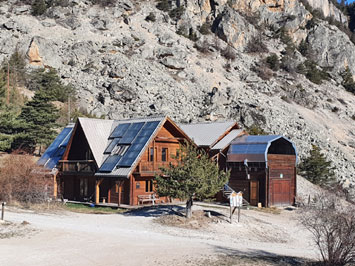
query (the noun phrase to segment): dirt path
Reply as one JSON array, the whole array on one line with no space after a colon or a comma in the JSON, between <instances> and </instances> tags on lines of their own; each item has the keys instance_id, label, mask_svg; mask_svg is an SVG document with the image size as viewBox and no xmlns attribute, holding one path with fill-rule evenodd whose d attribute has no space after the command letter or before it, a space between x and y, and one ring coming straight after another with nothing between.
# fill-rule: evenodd
<instances>
[{"instance_id":1,"label":"dirt path","mask_svg":"<svg viewBox=\"0 0 355 266\"><path fill-rule=\"evenodd\" d=\"M10 211L6 213L6 220L16 223L20 223L25 220L29 222L28 226L33 233L26 236L21 236L5 239L0 239L0 265L34 265L39 266L46 265L196 265L207 259L213 261L220 255L242 254L259 255L282 255L315 258L317 253L309 247L309 237L295 221L295 213L284 211L279 215L263 213L256 211L244 211L242 216L243 220L240 224L223 222L212 224L207 228L199 230L185 229L165 226L154 222L155 216L159 216L162 212L155 210L136 212L129 215L115 214L101 215L64 212L57 214L39 214L31 212L18 212Z\"/></svg>"}]
</instances>

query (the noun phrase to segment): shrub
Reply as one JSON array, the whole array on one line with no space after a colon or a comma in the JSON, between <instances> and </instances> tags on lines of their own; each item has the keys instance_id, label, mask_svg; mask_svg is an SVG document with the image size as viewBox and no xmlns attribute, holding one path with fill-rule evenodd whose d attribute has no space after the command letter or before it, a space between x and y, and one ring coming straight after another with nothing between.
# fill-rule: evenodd
<instances>
[{"instance_id":1,"label":"shrub","mask_svg":"<svg viewBox=\"0 0 355 266\"><path fill-rule=\"evenodd\" d=\"M221 51L221 55L228 60L234 61L236 58L236 54L234 50L235 49L230 46L230 45L226 45L228 46L223 50Z\"/></svg>"},{"instance_id":2,"label":"shrub","mask_svg":"<svg viewBox=\"0 0 355 266\"><path fill-rule=\"evenodd\" d=\"M147 21L155 22L156 21L156 17L154 13L152 12L148 13L150 14L144 19Z\"/></svg>"},{"instance_id":3,"label":"shrub","mask_svg":"<svg viewBox=\"0 0 355 266\"><path fill-rule=\"evenodd\" d=\"M332 165L331 161L328 161L325 156L321 151L319 147L313 144L308 156L302 160L299 166L299 173L311 182L315 184L319 185L325 188L331 188L335 183L335 177L334 168L330 165Z\"/></svg>"},{"instance_id":4,"label":"shrub","mask_svg":"<svg viewBox=\"0 0 355 266\"><path fill-rule=\"evenodd\" d=\"M198 51L204 54L206 54L210 53L210 45L207 40L205 40L201 43L195 43L194 46Z\"/></svg>"},{"instance_id":5,"label":"shrub","mask_svg":"<svg viewBox=\"0 0 355 266\"><path fill-rule=\"evenodd\" d=\"M115 5L117 1L118 0L92 0L90 1L94 4L97 4L101 6L102 7L110 7L115 6Z\"/></svg>"},{"instance_id":6,"label":"shrub","mask_svg":"<svg viewBox=\"0 0 355 266\"><path fill-rule=\"evenodd\" d=\"M161 0L161 2L160 0L156 6L156 8L162 11L167 12L171 10L171 5L169 1L170 0Z\"/></svg>"},{"instance_id":7,"label":"shrub","mask_svg":"<svg viewBox=\"0 0 355 266\"><path fill-rule=\"evenodd\" d=\"M274 53L272 54L266 58L266 63L270 69L274 70L275 71L279 70L280 66L280 64L279 57Z\"/></svg>"},{"instance_id":8,"label":"shrub","mask_svg":"<svg viewBox=\"0 0 355 266\"><path fill-rule=\"evenodd\" d=\"M352 73L351 73L349 68L347 67L341 74L341 75L343 79L342 84L346 90L354 94L355 94L355 83L353 79Z\"/></svg>"},{"instance_id":9,"label":"shrub","mask_svg":"<svg viewBox=\"0 0 355 266\"><path fill-rule=\"evenodd\" d=\"M199 29L199 30L202 35L206 35L211 34L211 25L207 22L205 22Z\"/></svg>"},{"instance_id":10,"label":"shrub","mask_svg":"<svg viewBox=\"0 0 355 266\"><path fill-rule=\"evenodd\" d=\"M43 15L46 11L48 7L47 6L45 0L34 0L32 3L31 7L32 9L32 15L37 16Z\"/></svg>"},{"instance_id":11,"label":"shrub","mask_svg":"<svg viewBox=\"0 0 355 266\"><path fill-rule=\"evenodd\" d=\"M268 52L268 49L266 45L264 43L261 34L260 35L252 37L250 41L247 44L246 51L249 53L264 53Z\"/></svg>"},{"instance_id":12,"label":"shrub","mask_svg":"<svg viewBox=\"0 0 355 266\"><path fill-rule=\"evenodd\" d=\"M175 20L179 20L181 18L185 11L185 8L183 6L179 6L179 7L173 9L169 12L169 16L173 19Z\"/></svg>"},{"instance_id":13,"label":"shrub","mask_svg":"<svg viewBox=\"0 0 355 266\"><path fill-rule=\"evenodd\" d=\"M51 196L51 179L46 176L44 169L37 165L36 164L32 156L26 155L18 155L10 154L3 161L0 170L0 199L8 202L17 201L24 203L36 203L45 201L49 197Z\"/></svg>"},{"instance_id":14,"label":"shrub","mask_svg":"<svg viewBox=\"0 0 355 266\"><path fill-rule=\"evenodd\" d=\"M308 79L312 82L319 85L322 84L323 80L329 80L329 74L317 65L314 61L308 60L307 59L304 63L297 66L297 72L305 75L307 79Z\"/></svg>"},{"instance_id":15,"label":"shrub","mask_svg":"<svg viewBox=\"0 0 355 266\"><path fill-rule=\"evenodd\" d=\"M273 75L272 71L262 62L261 64L254 67L253 66L251 70L255 72L261 79L266 80L270 80Z\"/></svg>"},{"instance_id":16,"label":"shrub","mask_svg":"<svg viewBox=\"0 0 355 266\"><path fill-rule=\"evenodd\" d=\"M247 128L247 133L251 135L267 135L267 134L259 125L253 124L252 126L248 127Z\"/></svg>"},{"instance_id":17,"label":"shrub","mask_svg":"<svg viewBox=\"0 0 355 266\"><path fill-rule=\"evenodd\" d=\"M302 225L312 233L314 243L317 247L321 255L323 261L323 265L352 265L355 261L355 211L353 206L345 206L333 195L326 194L319 195L313 200L313 204L302 208L300 218Z\"/></svg>"}]
</instances>

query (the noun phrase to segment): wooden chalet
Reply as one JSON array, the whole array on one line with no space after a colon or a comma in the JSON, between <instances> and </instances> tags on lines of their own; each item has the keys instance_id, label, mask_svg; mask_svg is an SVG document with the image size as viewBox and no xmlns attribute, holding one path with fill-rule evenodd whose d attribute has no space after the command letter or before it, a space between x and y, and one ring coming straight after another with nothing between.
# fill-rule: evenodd
<instances>
[{"instance_id":1,"label":"wooden chalet","mask_svg":"<svg viewBox=\"0 0 355 266\"><path fill-rule=\"evenodd\" d=\"M261 203L263 207L292 205L295 203L296 189L296 168L297 154L295 146L291 141L284 137L276 135L256 136L247 135L236 138L232 141L227 154L227 168L231 170L231 177L228 185L234 190L243 192L243 197L252 205L257 205Z\"/></svg>"},{"instance_id":2,"label":"wooden chalet","mask_svg":"<svg viewBox=\"0 0 355 266\"><path fill-rule=\"evenodd\" d=\"M155 198L154 191L153 178L160 168L176 161L171 156L176 154L177 150L183 141L191 141L189 137L168 117L123 120L122 121L79 118L73 129L64 153L57 166L59 173L56 180L58 184L58 192L63 198L78 201L92 201L96 203L110 203L135 205L146 202L167 202L167 198Z\"/></svg>"}]
</instances>

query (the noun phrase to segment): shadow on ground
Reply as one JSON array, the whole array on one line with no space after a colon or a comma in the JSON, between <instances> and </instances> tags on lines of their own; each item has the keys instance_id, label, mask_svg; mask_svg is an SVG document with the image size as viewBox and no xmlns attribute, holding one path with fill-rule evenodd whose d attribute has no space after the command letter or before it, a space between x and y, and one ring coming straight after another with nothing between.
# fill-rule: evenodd
<instances>
[{"instance_id":1,"label":"shadow on ground","mask_svg":"<svg viewBox=\"0 0 355 266\"><path fill-rule=\"evenodd\" d=\"M138 209L130 210L124 213L124 215L129 216L152 217L159 217L159 216L172 214L180 216L184 216L184 212L185 208L180 206L174 205L158 205L156 206L151 206L143 207Z\"/></svg>"},{"instance_id":2,"label":"shadow on ground","mask_svg":"<svg viewBox=\"0 0 355 266\"><path fill-rule=\"evenodd\" d=\"M284 266L305 265L312 266L321 265L319 262L313 261L309 259L291 256L286 256L274 253L256 249L244 252L237 250L219 246L215 246L216 252L220 254L215 262L209 261L208 264L212 266L223 265L223 266L242 265L271 265Z\"/></svg>"}]
</instances>

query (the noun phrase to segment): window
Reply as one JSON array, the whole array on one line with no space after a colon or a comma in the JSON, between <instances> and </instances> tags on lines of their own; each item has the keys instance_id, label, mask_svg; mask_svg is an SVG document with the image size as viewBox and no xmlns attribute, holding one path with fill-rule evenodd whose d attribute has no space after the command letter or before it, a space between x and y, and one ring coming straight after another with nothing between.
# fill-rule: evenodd
<instances>
[{"instance_id":1,"label":"window","mask_svg":"<svg viewBox=\"0 0 355 266\"><path fill-rule=\"evenodd\" d=\"M127 150L129 146L127 145L118 145L113 149L112 154L115 155L123 155Z\"/></svg>"},{"instance_id":2,"label":"window","mask_svg":"<svg viewBox=\"0 0 355 266\"><path fill-rule=\"evenodd\" d=\"M146 180L145 183L145 192L152 192L153 190L153 181L151 180Z\"/></svg>"},{"instance_id":3,"label":"window","mask_svg":"<svg viewBox=\"0 0 355 266\"><path fill-rule=\"evenodd\" d=\"M150 161L154 161L154 149L152 146L149 150L149 154L148 159Z\"/></svg>"},{"instance_id":4,"label":"window","mask_svg":"<svg viewBox=\"0 0 355 266\"><path fill-rule=\"evenodd\" d=\"M168 161L167 160L168 149L166 148L162 148L162 161L164 162Z\"/></svg>"}]
</instances>

